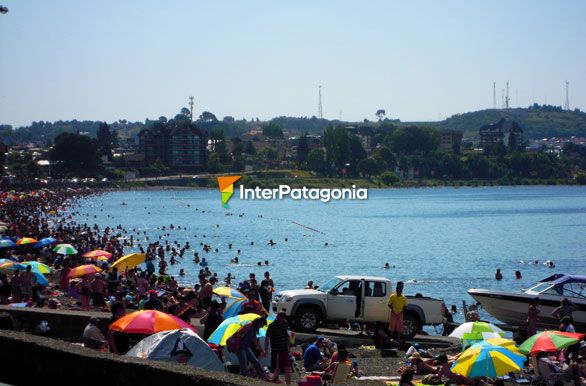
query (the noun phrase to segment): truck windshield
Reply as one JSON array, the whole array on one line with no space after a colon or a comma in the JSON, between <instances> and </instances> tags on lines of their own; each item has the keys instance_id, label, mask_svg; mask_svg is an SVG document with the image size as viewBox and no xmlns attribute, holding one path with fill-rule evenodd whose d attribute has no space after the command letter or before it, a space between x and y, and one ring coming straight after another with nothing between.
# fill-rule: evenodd
<instances>
[{"instance_id":1,"label":"truck windshield","mask_svg":"<svg viewBox=\"0 0 586 386\"><path fill-rule=\"evenodd\" d=\"M328 292L342 281L341 279L337 278L333 278L328 281L322 286L318 287L318 290L322 292L327 293Z\"/></svg>"}]
</instances>

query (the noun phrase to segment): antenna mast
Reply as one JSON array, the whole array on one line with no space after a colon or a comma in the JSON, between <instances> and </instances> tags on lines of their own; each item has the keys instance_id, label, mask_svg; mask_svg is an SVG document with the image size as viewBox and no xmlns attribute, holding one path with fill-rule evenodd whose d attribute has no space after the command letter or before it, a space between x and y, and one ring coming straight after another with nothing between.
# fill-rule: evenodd
<instances>
[{"instance_id":1,"label":"antenna mast","mask_svg":"<svg viewBox=\"0 0 586 386\"><path fill-rule=\"evenodd\" d=\"M322 86L320 85L318 89L319 96L318 109L318 117L321 119L323 119L323 112L322 99L321 88Z\"/></svg>"},{"instance_id":2,"label":"antenna mast","mask_svg":"<svg viewBox=\"0 0 586 386\"><path fill-rule=\"evenodd\" d=\"M510 102L509 93L509 83L507 80L506 85L506 92L505 105L505 109L509 110L509 100Z\"/></svg>"},{"instance_id":3,"label":"antenna mast","mask_svg":"<svg viewBox=\"0 0 586 386\"><path fill-rule=\"evenodd\" d=\"M192 122L193 122L193 112L194 102L194 98L193 96L189 96L190 113L190 117Z\"/></svg>"},{"instance_id":4,"label":"antenna mast","mask_svg":"<svg viewBox=\"0 0 586 386\"><path fill-rule=\"evenodd\" d=\"M493 82L493 109L495 109L497 108L496 97L496 82Z\"/></svg>"}]
</instances>

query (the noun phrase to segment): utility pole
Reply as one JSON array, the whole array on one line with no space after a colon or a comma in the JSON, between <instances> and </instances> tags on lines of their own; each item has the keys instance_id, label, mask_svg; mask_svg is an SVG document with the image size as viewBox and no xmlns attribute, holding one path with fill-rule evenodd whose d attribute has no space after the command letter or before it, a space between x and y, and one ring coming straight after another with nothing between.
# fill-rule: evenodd
<instances>
[{"instance_id":1,"label":"utility pole","mask_svg":"<svg viewBox=\"0 0 586 386\"><path fill-rule=\"evenodd\" d=\"M190 113L190 117L192 122L193 122L193 112L194 102L194 98L193 96L189 96Z\"/></svg>"},{"instance_id":2,"label":"utility pole","mask_svg":"<svg viewBox=\"0 0 586 386\"><path fill-rule=\"evenodd\" d=\"M321 88L322 86L320 85L318 89L319 102L318 103L318 117L319 119L323 119L323 112L322 99Z\"/></svg>"},{"instance_id":3,"label":"utility pole","mask_svg":"<svg viewBox=\"0 0 586 386\"><path fill-rule=\"evenodd\" d=\"M506 92L505 105L505 109L509 110L509 104L510 100L509 95L509 83L507 80L506 85Z\"/></svg>"},{"instance_id":4,"label":"utility pole","mask_svg":"<svg viewBox=\"0 0 586 386\"><path fill-rule=\"evenodd\" d=\"M504 89L505 88L501 89L501 108L504 109L505 107L505 98Z\"/></svg>"}]
</instances>

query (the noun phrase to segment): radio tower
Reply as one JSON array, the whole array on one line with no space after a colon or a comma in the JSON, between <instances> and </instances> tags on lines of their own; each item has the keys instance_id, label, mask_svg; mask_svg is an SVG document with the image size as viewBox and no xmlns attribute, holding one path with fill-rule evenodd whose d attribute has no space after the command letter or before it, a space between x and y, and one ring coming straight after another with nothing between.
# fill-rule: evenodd
<instances>
[{"instance_id":1,"label":"radio tower","mask_svg":"<svg viewBox=\"0 0 586 386\"><path fill-rule=\"evenodd\" d=\"M496 82L493 82L493 109L495 109L497 108L496 99Z\"/></svg>"},{"instance_id":2,"label":"radio tower","mask_svg":"<svg viewBox=\"0 0 586 386\"><path fill-rule=\"evenodd\" d=\"M509 104L510 100L509 95L509 83L507 80L506 85L506 92L505 105L505 109L509 110Z\"/></svg>"},{"instance_id":3,"label":"radio tower","mask_svg":"<svg viewBox=\"0 0 586 386\"><path fill-rule=\"evenodd\" d=\"M570 110L569 99L569 82L567 81L565 82L566 88L566 94L565 103L564 107L566 111L568 111Z\"/></svg>"},{"instance_id":4,"label":"radio tower","mask_svg":"<svg viewBox=\"0 0 586 386\"><path fill-rule=\"evenodd\" d=\"M189 96L190 113L190 117L192 122L193 122L193 112L194 102L194 98L193 96Z\"/></svg>"},{"instance_id":5,"label":"radio tower","mask_svg":"<svg viewBox=\"0 0 586 386\"><path fill-rule=\"evenodd\" d=\"M318 109L318 115L319 119L323 119L323 112L322 99L321 88L321 84L318 89L319 96Z\"/></svg>"}]
</instances>

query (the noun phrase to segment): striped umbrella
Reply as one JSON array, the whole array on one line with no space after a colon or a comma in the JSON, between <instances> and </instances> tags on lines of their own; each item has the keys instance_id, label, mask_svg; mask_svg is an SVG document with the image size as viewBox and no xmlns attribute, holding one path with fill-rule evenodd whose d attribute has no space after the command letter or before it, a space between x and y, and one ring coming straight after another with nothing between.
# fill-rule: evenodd
<instances>
[{"instance_id":1,"label":"striped umbrella","mask_svg":"<svg viewBox=\"0 0 586 386\"><path fill-rule=\"evenodd\" d=\"M153 334L163 331L187 328L197 333L197 330L189 324L175 316L156 310L139 310L126 315L116 321L109 326L109 329L125 333L148 334Z\"/></svg>"},{"instance_id":2,"label":"striped umbrella","mask_svg":"<svg viewBox=\"0 0 586 386\"><path fill-rule=\"evenodd\" d=\"M37 240L31 237L23 237L16 242L16 245L22 245L33 244L37 242Z\"/></svg>"},{"instance_id":3,"label":"striped umbrella","mask_svg":"<svg viewBox=\"0 0 586 386\"><path fill-rule=\"evenodd\" d=\"M501 346L496 346L484 341L475 344L466 349L457 359L451 367L451 371L457 374L470 378L483 376L488 377L495 377L518 371L523 368L526 358L524 355L517 354L508 349Z\"/></svg>"},{"instance_id":4,"label":"striped umbrella","mask_svg":"<svg viewBox=\"0 0 586 386\"><path fill-rule=\"evenodd\" d=\"M26 270L27 264L9 261L0 262L0 269L18 270L21 271ZM34 275L36 279L36 283L40 285L46 286L50 285L48 281L43 274L44 273L39 272L38 268L34 269L31 265L31 271ZM6 260L5 258L1 260ZM41 264L43 263L38 263Z\"/></svg>"},{"instance_id":5,"label":"striped umbrella","mask_svg":"<svg viewBox=\"0 0 586 386\"><path fill-rule=\"evenodd\" d=\"M261 317L260 315L252 313L248 313L246 314L238 315L224 320L208 338L208 343L212 343L221 346L225 346L227 339L239 330L243 326L251 322L252 321ZM258 336L265 336L268 325L260 329ZM267 319L267 323L272 321Z\"/></svg>"},{"instance_id":6,"label":"striped umbrella","mask_svg":"<svg viewBox=\"0 0 586 386\"><path fill-rule=\"evenodd\" d=\"M527 354L535 354L539 352L555 352L579 342L584 336L584 334L563 332L552 330L547 330L542 332L541 332L534 335L529 338L518 347L520 351Z\"/></svg>"},{"instance_id":7,"label":"striped umbrella","mask_svg":"<svg viewBox=\"0 0 586 386\"><path fill-rule=\"evenodd\" d=\"M224 286L222 287L218 287L213 289L213 293L220 296L223 296L231 298L242 299L247 299L247 297L242 293L236 289L230 287Z\"/></svg>"},{"instance_id":8,"label":"striped umbrella","mask_svg":"<svg viewBox=\"0 0 586 386\"><path fill-rule=\"evenodd\" d=\"M100 250L101 249L97 249L92 251L91 251L84 254L82 256L86 258L91 258L91 259L103 261L107 261L112 254L106 251Z\"/></svg>"},{"instance_id":9,"label":"striped umbrella","mask_svg":"<svg viewBox=\"0 0 586 386\"><path fill-rule=\"evenodd\" d=\"M65 255L73 255L77 254L77 250L70 244L58 244L53 250L55 253Z\"/></svg>"},{"instance_id":10,"label":"striped umbrella","mask_svg":"<svg viewBox=\"0 0 586 386\"><path fill-rule=\"evenodd\" d=\"M67 276L69 278L76 278L81 277L87 275L92 275L96 273L101 273L102 271L103 270L98 267L94 265L88 264L86 265L82 265L71 269Z\"/></svg>"},{"instance_id":11,"label":"striped umbrella","mask_svg":"<svg viewBox=\"0 0 586 386\"><path fill-rule=\"evenodd\" d=\"M4 239L0 240L0 248L10 248L15 246L16 244L11 240L7 239Z\"/></svg>"},{"instance_id":12,"label":"striped umbrella","mask_svg":"<svg viewBox=\"0 0 586 386\"><path fill-rule=\"evenodd\" d=\"M522 354L514 341L509 339L501 338L492 338L490 339L486 339L485 341L490 344L503 347L508 349L518 354Z\"/></svg>"},{"instance_id":13,"label":"striped umbrella","mask_svg":"<svg viewBox=\"0 0 586 386\"><path fill-rule=\"evenodd\" d=\"M23 268L24 271L29 264L31 267L31 271L43 274L49 274L53 272L53 269L47 265L43 263L36 261L27 261L19 263Z\"/></svg>"}]
</instances>

